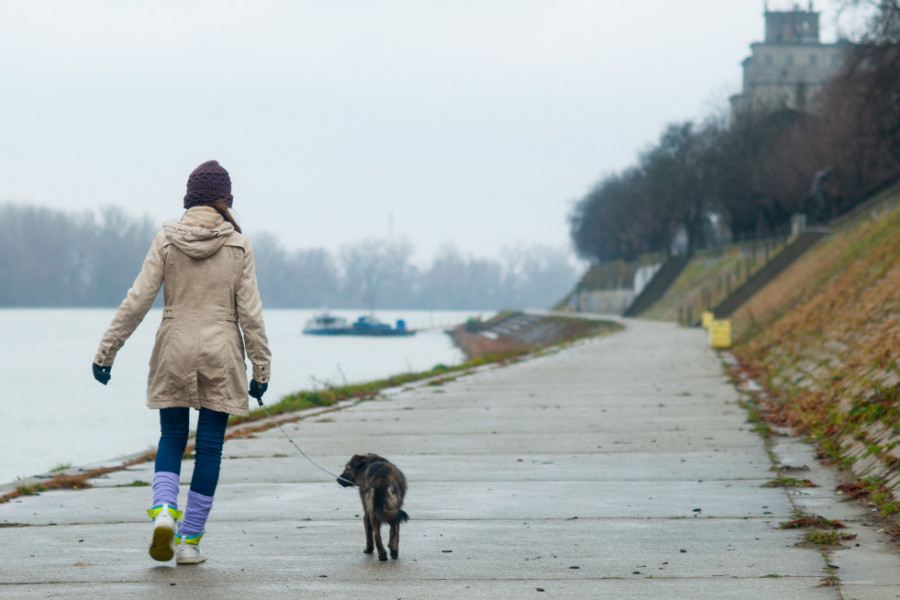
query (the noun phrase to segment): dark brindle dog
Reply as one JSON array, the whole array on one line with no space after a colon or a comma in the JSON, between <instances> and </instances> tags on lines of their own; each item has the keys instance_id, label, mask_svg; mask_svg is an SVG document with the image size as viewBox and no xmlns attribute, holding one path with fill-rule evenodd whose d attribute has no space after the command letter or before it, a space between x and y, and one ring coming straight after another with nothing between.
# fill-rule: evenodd
<instances>
[{"instance_id":1,"label":"dark brindle dog","mask_svg":"<svg viewBox=\"0 0 900 600\"><path fill-rule=\"evenodd\" d=\"M372 553L377 546L379 560L383 561L387 560L387 555L381 539L380 528L382 523L388 523L390 527L390 536L388 546L392 558L397 559L399 550L399 525L408 520L408 516L402 509L403 502L407 487L403 473L391 462L375 454L353 455L337 482L346 488L354 484L358 486L364 510L364 522L366 537L365 553Z\"/></svg>"}]
</instances>

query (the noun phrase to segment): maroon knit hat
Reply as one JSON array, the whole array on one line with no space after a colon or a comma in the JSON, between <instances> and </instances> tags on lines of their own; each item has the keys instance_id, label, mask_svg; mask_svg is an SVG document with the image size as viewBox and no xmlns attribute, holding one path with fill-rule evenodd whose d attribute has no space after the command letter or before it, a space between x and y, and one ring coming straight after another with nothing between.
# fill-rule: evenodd
<instances>
[{"instance_id":1,"label":"maroon knit hat","mask_svg":"<svg viewBox=\"0 0 900 600\"><path fill-rule=\"evenodd\" d=\"M187 182L187 192L184 198L184 208L189 208L193 206L208 204L221 198L225 200L227 205L230 209L234 200L231 191L231 182L228 172L214 160L202 163L190 175Z\"/></svg>"}]
</instances>

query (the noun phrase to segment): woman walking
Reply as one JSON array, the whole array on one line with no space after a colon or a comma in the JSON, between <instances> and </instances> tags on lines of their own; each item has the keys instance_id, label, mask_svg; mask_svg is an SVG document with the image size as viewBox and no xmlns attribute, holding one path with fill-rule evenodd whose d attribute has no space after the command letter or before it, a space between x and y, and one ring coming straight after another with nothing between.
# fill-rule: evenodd
<instances>
[{"instance_id":1,"label":"woman walking","mask_svg":"<svg viewBox=\"0 0 900 600\"><path fill-rule=\"evenodd\" d=\"M214 160L199 165L188 178L184 207L187 211L179 222L167 222L155 237L141 269L101 341L93 363L93 377L106 386L116 354L148 312L162 285L165 304L150 361L146 406L160 411L160 439L156 456L153 483L153 505L147 512L155 522L149 552L154 560L167 561L175 556L177 564L197 564L208 558L198 550L218 482L224 434L229 415L248 415L245 350L253 369L248 393L259 400L268 387L270 356L258 288L252 247L230 212L233 200L229 173ZM177 510L181 463L189 435L189 409L199 410L195 444L195 465L184 512Z\"/></svg>"}]
</instances>

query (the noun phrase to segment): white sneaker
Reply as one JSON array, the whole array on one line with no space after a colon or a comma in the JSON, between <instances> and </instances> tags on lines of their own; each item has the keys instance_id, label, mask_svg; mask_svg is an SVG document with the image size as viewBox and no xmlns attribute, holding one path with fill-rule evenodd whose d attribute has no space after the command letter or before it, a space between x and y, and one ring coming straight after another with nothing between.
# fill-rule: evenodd
<instances>
[{"instance_id":1,"label":"white sneaker","mask_svg":"<svg viewBox=\"0 0 900 600\"><path fill-rule=\"evenodd\" d=\"M148 514L154 519L154 525L151 543L149 549L149 554L154 560L163 562L171 560L175 553L174 542L176 518L180 518L181 513L167 504L163 504L148 510Z\"/></svg>"},{"instance_id":2,"label":"white sneaker","mask_svg":"<svg viewBox=\"0 0 900 600\"><path fill-rule=\"evenodd\" d=\"M198 564L205 561L209 558L199 551L199 540L203 533L197 536L185 537L179 536L179 542L175 549L176 564Z\"/></svg>"}]
</instances>

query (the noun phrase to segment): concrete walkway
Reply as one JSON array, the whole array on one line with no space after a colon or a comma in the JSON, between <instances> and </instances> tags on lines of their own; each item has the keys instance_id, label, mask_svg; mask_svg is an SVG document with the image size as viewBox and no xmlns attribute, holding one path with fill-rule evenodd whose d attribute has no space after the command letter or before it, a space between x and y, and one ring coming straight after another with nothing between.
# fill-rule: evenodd
<instances>
[{"instance_id":1,"label":"concrete walkway","mask_svg":"<svg viewBox=\"0 0 900 600\"><path fill-rule=\"evenodd\" d=\"M900 560L884 535L865 525L866 513L833 492L833 474L817 465L807 446L787 438L769 452L738 404L739 394L724 375L720 357L707 347L703 331L630 320L624 332L504 367L490 367L439 385L421 384L390 392L385 398L315 415L285 426L289 433L320 465L337 472L353 453L375 452L391 459L405 471L410 486L405 508L412 520L401 528L400 559L383 563L363 553L364 537L358 493L342 487L304 460L276 429L227 443L218 497L201 547L211 560L192 567L155 563L148 557L150 489L127 485L152 479L152 465L141 465L96 481L93 489L44 493L0 506L1 529L0 598L141 598L239 599L394 598L837 599L900 598ZM797 508L846 521L859 537L833 553L796 545L804 532L778 528ZM822 487L800 490L760 487L774 477L773 462L810 467L809 477ZM824 587L831 577L840 577L841 585ZM190 460L181 481L190 480Z\"/></svg>"}]
</instances>

